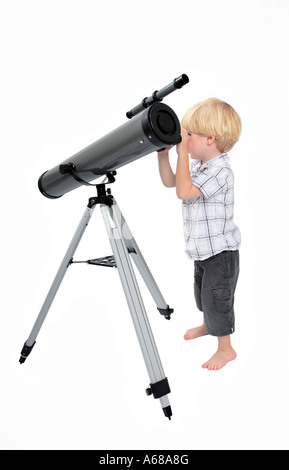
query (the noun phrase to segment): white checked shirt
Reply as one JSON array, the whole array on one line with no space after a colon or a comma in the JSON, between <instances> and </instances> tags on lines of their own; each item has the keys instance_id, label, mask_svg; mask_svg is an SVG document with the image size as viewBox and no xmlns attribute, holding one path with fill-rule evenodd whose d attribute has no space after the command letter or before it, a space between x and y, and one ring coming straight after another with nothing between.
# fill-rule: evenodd
<instances>
[{"instance_id":1,"label":"white checked shirt","mask_svg":"<svg viewBox=\"0 0 289 470\"><path fill-rule=\"evenodd\" d=\"M233 221L234 209L234 176L230 166L230 161L228 155L224 153L210 160L201 167L201 161L194 161L191 166L190 173L193 184L201 190L204 196L199 197L189 200L184 200L182 205L184 226L184 234L186 246L186 252L189 258L196 260L203 260L215 255L225 250L235 251L240 247L241 237L240 231Z\"/></svg>"}]
</instances>

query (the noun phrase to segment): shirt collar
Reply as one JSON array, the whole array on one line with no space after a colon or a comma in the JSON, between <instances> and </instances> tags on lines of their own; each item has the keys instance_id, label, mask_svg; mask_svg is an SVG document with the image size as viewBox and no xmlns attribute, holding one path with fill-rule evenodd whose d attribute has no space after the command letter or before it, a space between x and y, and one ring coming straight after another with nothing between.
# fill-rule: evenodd
<instances>
[{"instance_id":1,"label":"shirt collar","mask_svg":"<svg viewBox=\"0 0 289 470\"><path fill-rule=\"evenodd\" d=\"M219 155L210 160L203 165L202 166L202 162L199 160L195 160L191 165L191 170L194 172L202 171L212 165L216 163L221 159L228 156L227 153L223 153Z\"/></svg>"}]
</instances>

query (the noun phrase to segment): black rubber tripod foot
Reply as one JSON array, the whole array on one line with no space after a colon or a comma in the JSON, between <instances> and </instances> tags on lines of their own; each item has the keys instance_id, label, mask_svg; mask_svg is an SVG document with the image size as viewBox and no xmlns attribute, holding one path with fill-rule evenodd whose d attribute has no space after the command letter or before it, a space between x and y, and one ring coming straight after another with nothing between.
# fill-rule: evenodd
<instances>
[{"instance_id":1,"label":"black rubber tripod foot","mask_svg":"<svg viewBox=\"0 0 289 470\"><path fill-rule=\"evenodd\" d=\"M22 364L24 363L31 352L33 348L36 343L36 341L35 341L32 346L27 346L26 343L25 343L21 352L21 356L19 360L20 364Z\"/></svg>"},{"instance_id":2,"label":"black rubber tripod foot","mask_svg":"<svg viewBox=\"0 0 289 470\"><path fill-rule=\"evenodd\" d=\"M172 412L171 407L169 406L165 408L163 408L164 415L170 419L168 420L171 420Z\"/></svg>"}]
</instances>

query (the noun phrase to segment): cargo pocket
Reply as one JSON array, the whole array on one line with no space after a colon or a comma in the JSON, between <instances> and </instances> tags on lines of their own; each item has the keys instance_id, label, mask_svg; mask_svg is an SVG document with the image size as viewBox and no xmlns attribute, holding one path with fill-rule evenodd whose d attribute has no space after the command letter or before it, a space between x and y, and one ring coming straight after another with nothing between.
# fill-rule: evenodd
<instances>
[{"instance_id":1,"label":"cargo pocket","mask_svg":"<svg viewBox=\"0 0 289 470\"><path fill-rule=\"evenodd\" d=\"M220 287L212 289L212 291L214 307L218 313L228 313L233 307L233 298L230 287L228 286L220 286Z\"/></svg>"}]
</instances>

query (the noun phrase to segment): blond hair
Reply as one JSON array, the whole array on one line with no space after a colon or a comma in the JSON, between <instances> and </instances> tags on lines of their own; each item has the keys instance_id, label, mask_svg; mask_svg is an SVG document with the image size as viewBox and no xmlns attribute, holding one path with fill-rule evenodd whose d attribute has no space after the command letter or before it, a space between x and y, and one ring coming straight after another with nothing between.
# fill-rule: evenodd
<instances>
[{"instance_id":1,"label":"blond hair","mask_svg":"<svg viewBox=\"0 0 289 470\"><path fill-rule=\"evenodd\" d=\"M199 103L198 103L188 110L182 120L181 125L184 128L188 131L205 136L215 136L215 140L217 148L221 153L227 152L232 149L232 148L239 139L241 132L241 121L239 116L233 108L228 104L216 98L211 98Z\"/></svg>"}]
</instances>

